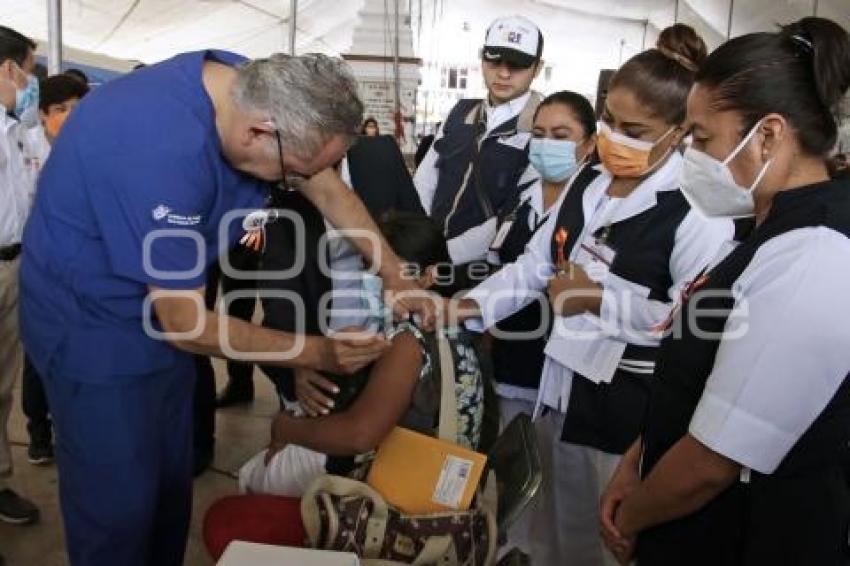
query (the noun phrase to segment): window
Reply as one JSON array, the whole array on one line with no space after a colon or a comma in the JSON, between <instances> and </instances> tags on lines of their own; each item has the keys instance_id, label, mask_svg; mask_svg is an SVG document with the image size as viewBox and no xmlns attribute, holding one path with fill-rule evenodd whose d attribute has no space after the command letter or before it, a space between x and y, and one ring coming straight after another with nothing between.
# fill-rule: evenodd
<instances>
[{"instance_id":1,"label":"window","mask_svg":"<svg viewBox=\"0 0 850 566\"><path fill-rule=\"evenodd\" d=\"M461 90L466 90L468 82L468 68L464 67L464 68L459 69L458 84L458 88Z\"/></svg>"},{"instance_id":2,"label":"window","mask_svg":"<svg viewBox=\"0 0 850 566\"><path fill-rule=\"evenodd\" d=\"M450 67L448 71L448 89L458 89L458 69L454 67Z\"/></svg>"}]
</instances>

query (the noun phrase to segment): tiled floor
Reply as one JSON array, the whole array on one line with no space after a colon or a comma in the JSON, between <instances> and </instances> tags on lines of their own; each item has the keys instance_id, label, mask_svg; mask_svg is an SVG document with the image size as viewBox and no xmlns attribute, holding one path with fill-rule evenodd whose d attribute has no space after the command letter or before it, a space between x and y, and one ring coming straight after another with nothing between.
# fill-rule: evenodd
<instances>
[{"instance_id":1,"label":"tiled floor","mask_svg":"<svg viewBox=\"0 0 850 566\"><path fill-rule=\"evenodd\" d=\"M236 492L236 481L226 474L235 472L243 462L262 448L268 439L269 422L278 405L271 384L258 372L255 376L257 397L253 405L219 411L217 415L217 440L214 470L208 471L195 481L193 517L185 562L186 566L207 566L212 564L201 542L201 521L206 510L218 497ZM15 409L12 416L9 431L12 440L15 469L12 487L35 502L41 510L42 520L34 526L16 527L0 523L0 553L5 557L7 566L62 566L67 564L58 501L56 467L35 467L26 461L26 446L27 438L24 419L20 409L20 387L15 390ZM223 363L215 363L219 389L224 385Z\"/></svg>"}]
</instances>

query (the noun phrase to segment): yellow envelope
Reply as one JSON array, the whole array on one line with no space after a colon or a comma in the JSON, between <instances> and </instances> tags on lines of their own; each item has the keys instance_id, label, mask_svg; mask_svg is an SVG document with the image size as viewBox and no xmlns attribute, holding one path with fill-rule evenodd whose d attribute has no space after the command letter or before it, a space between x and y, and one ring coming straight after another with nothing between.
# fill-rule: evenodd
<instances>
[{"instance_id":1,"label":"yellow envelope","mask_svg":"<svg viewBox=\"0 0 850 566\"><path fill-rule=\"evenodd\" d=\"M379 447L367 479L368 484L385 498L387 502L406 514L426 514L469 509L487 459L485 455L469 450L458 445L402 428L396 427L384 440Z\"/></svg>"}]
</instances>

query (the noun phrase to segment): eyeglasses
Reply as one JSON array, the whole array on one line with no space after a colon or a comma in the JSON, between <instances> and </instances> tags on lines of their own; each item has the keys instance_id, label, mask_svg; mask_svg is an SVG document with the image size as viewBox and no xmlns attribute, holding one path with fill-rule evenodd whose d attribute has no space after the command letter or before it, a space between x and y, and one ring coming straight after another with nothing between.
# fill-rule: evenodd
<instances>
[{"instance_id":1,"label":"eyeglasses","mask_svg":"<svg viewBox=\"0 0 850 566\"><path fill-rule=\"evenodd\" d=\"M281 184L285 190L290 190L286 180L286 172L283 157L283 152L282 147L281 136L279 130L275 129L274 131L276 140L277 141L279 162L280 163L281 177Z\"/></svg>"}]
</instances>

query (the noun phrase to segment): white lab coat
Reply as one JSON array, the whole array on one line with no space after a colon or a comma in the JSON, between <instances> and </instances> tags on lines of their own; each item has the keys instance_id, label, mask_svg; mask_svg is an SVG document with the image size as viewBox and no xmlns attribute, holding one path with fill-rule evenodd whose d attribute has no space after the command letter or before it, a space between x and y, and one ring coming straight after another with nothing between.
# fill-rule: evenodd
<instances>
[{"instance_id":1,"label":"white lab coat","mask_svg":"<svg viewBox=\"0 0 850 566\"><path fill-rule=\"evenodd\" d=\"M543 566L564 564L566 559L571 566L614 565L613 557L605 551L598 532L598 501L620 457L591 447L562 442L560 438L574 373L578 368L586 375L582 349L569 350L576 342L572 333L592 328L605 330L587 344L622 354L626 343L649 346L658 345L661 336L652 330L665 321L671 311L671 305L647 298L647 289L609 273L603 280L603 300L600 316L582 315L566 318L557 316L547 348L536 413L540 415L548 409L535 423L543 457L545 482L541 494L511 534L511 541L530 553L534 564ZM487 328L522 308L544 290L556 271L550 249L558 214L553 212L532 239L521 257L470 291L466 296L477 301L483 316L469 325ZM585 228L578 242L601 226L633 217L653 207L658 193L677 189L682 158L674 152L664 164L624 199L608 199L605 195L613 177L599 165L600 174L586 189L583 200ZM686 285L715 258L719 250L734 234L733 223L727 220L707 220L691 210L678 227L670 260L671 285L667 294L675 302ZM599 363L600 382L610 378L621 363ZM651 373L653 367L647 366L641 372ZM570 258L576 259L575 249Z\"/></svg>"},{"instance_id":2,"label":"white lab coat","mask_svg":"<svg viewBox=\"0 0 850 566\"><path fill-rule=\"evenodd\" d=\"M21 242L24 225L29 215L35 194L36 182L40 171L49 154L49 144L40 125L30 128L23 127L20 122L7 114L4 108L0 104L0 204L0 248Z\"/></svg>"}]
</instances>

